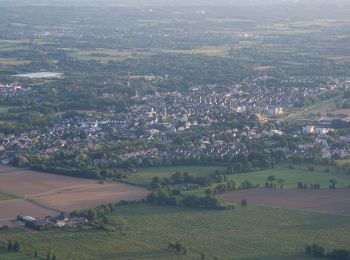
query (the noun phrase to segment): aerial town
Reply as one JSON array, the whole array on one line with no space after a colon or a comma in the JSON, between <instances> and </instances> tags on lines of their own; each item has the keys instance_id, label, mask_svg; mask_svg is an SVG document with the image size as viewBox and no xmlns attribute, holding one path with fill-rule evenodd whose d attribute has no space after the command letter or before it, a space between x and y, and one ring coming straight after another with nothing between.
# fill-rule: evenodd
<instances>
[{"instance_id":1,"label":"aerial town","mask_svg":"<svg viewBox=\"0 0 350 260\"><path fill-rule=\"evenodd\" d=\"M0 139L0 156L2 164L10 164L16 157L27 156L49 156L62 150L81 150L85 148L92 148L102 143L136 140L142 141L143 145L132 145L112 158L103 157L88 161L90 165L96 167L115 167L131 160L138 165L144 165L148 162L159 160L169 162L184 159L199 160L212 157L221 160L228 160L237 154L250 152L246 140L263 141L269 149L282 150L288 158L299 154L306 158L315 152L316 146L322 153L322 158L344 158L350 155L350 146L339 147L332 145L336 138L350 144L350 135L335 136L332 123L335 118L347 122L348 117L336 116L329 117L325 114L319 114L306 120L301 124L293 125L288 123L288 115L299 106L301 101L313 97L320 97L324 95L337 93L346 86L346 81L333 78L318 79L323 85L317 88L304 87L310 82L315 82L314 78L291 78L282 82L286 86L271 88L264 87L272 78L263 77L230 86L213 85L193 87L188 93L168 92L134 96L135 103L126 111L121 112L111 111L107 113L86 113L82 116L75 115L71 117L59 116L53 127L47 131L38 129L17 134L2 135ZM34 89L22 87L17 83L0 87L2 96L23 95L33 94ZM287 147L277 140L285 135L290 136L297 140L295 147ZM246 125L234 124L229 117L233 115L246 119ZM191 136L190 142L185 143L180 139ZM250 124L251 119L257 123Z\"/></svg>"},{"instance_id":2,"label":"aerial town","mask_svg":"<svg viewBox=\"0 0 350 260\"><path fill-rule=\"evenodd\" d=\"M316 259L350 260L350 0L9 0L0 0L0 260L94 260L98 259L141 260L263 260L272 259L305 260Z\"/></svg>"}]
</instances>

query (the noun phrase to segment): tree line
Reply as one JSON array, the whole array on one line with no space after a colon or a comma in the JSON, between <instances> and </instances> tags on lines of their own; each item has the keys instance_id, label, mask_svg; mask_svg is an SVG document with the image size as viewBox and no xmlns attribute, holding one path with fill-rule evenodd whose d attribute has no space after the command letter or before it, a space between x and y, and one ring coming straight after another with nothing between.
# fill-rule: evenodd
<instances>
[{"instance_id":1,"label":"tree line","mask_svg":"<svg viewBox=\"0 0 350 260\"><path fill-rule=\"evenodd\" d=\"M313 245L306 245L305 248L305 253L310 256L321 258L325 258L339 260L349 260L350 258L350 250L340 249L334 249L330 251L327 252L324 247L321 246L316 244L311 244Z\"/></svg>"},{"instance_id":2,"label":"tree line","mask_svg":"<svg viewBox=\"0 0 350 260\"><path fill-rule=\"evenodd\" d=\"M235 207L231 204L224 205L217 199L209 194L203 197L196 195L187 195L183 196L176 190L170 190L160 189L150 193L147 197L147 202L153 204L157 205L178 206L186 207L191 208L210 209L217 210L229 210Z\"/></svg>"}]
</instances>

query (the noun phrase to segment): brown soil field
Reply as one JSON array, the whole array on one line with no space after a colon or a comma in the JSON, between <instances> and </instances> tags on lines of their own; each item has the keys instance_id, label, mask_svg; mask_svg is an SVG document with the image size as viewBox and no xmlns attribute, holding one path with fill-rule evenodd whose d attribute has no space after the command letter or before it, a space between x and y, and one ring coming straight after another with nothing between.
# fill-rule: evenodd
<instances>
[{"instance_id":1,"label":"brown soil field","mask_svg":"<svg viewBox=\"0 0 350 260\"><path fill-rule=\"evenodd\" d=\"M0 166L0 191L16 195L21 197L29 195L47 192L57 189L60 189L75 186L96 184L96 180L83 179L79 178L68 177L59 175L51 174L47 174L39 172L14 168L6 166Z\"/></svg>"},{"instance_id":2,"label":"brown soil field","mask_svg":"<svg viewBox=\"0 0 350 260\"><path fill-rule=\"evenodd\" d=\"M17 215L29 215L37 218L41 218L50 215L55 215L60 211L71 211L77 209L83 209L95 207L101 204L123 200L138 200L146 198L148 191L143 188L131 185L120 183L110 183L100 184L95 180L84 179L57 175L44 173L4 166L0 166L0 191L10 194L16 195L19 199L0 201L0 225L9 224L11 220L15 219Z\"/></svg>"},{"instance_id":3,"label":"brown soil field","mask_svg":"<svg viewBox=\"0 0 350 260\"><path fill-rule=\"evenodd\" d=\"M251 203L260 206L279 208L294 209L303 210L312 212L342 215L346 215L350 216L350 189L338 189L332 190L328 189L314 190L301 190L297 189L287 190L259 189L254 189L250 190L243 190L224 193L217 196L217 198L229 201L239 202L244 199L247 199L249 205Z\"/></svg>"},{"instance_id":4,"label":"brown soil field","mask_svg":"<svg viewBox=\"0 0 350 260\"><path fill-rule=\"evenodd\" d=\"M138 187L120 183L114 183L110 184L96 184L88 186L76 188L61 192L57 192L45 195L31 196L30 198L41 204L46 206L64 211L71 211L76 209L80 209L89 208L103 204L103 203L114 202L117 200L139 200L145 198L148 194L147 190Z\"/></svg>"},{"instance_id":5,"label":"brown soil field","mask_svg":"<svg viewBox=\"0 0 350 260\"><path fill-rule=\"evenodd\" d=\"M0 225L10 225L14 224L10 221L16 219L17 214L18 215L25 215L23 216L29 215L38 218L42 218L46 216L54 216L59 214L57 213L59 212L40 207L23 199L15 199L13 200L0 201Z\"/></svg>"}]
</instances>

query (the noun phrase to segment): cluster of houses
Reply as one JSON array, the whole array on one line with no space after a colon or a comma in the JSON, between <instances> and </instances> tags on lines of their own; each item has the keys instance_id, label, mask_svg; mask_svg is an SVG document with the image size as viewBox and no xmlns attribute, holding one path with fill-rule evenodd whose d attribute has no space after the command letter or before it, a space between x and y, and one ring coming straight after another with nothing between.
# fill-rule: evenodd
<instances>
[{"instance_id":1,"label":"cluster of houses","mask_svg":"<svg viewBox=\"0 0 350 260\"><path fill-rule=\"evenodd\" d=\"M31 87L23 87L18 83L20 82L14 82L10 84L1 84L0 82L0 97L10 97L22 95L25 95L34 91L32 89Z\"/></svg>"},{"instance_id":2,"label":"cluster of houses","mask_svg":"<svg viewBox=\"0 0 350 260\"><path fill-rule=\"evenodd\" d=\"M3 164L9 164L11 158L15 157L15 156L20 154L24 151L27 151L32 148L32 138L30 137L25 133L18 135L12 134L8 135L0 134L0 163Z\"/></svg>"},{"instance_id":3,"label":"cluster of houses","mask_svg":"<svg viewBox=\"0 0 350 260\"><path fill-rule=\"evenodd\" d=\"M317 79L323 82L326 87L307 87L316 79L307 77L293 78L278 83L284 87L273 87L274 78L263 76L250 81L243 81L239 84L231 86L211 85L194 87L187 93L173 92L164 92L135 97L136 101L127 112L121 112L111 111L102 115L96 112L83 117L68 118L64 117L58 118L51 129L47 131L34 130L17 135L0 135L0 161L4 164L9 163L11 158L22 154L41 155L49 155L63 149L79 150L112 140L110 133L113 133L113 141L142 140L146 145L141 148L128 147L115 158L99 158L89 162L95 166L108 167L132 159L137 160L141 163L145 161L158 159L171 161L186 158L198 159L210 157L221 158L229 158L241 153L247 153L246 140L262 139L267 144L274 144L273 136L294 135L310 135L315 136L313 144L325 146L321 149L331 149L324 152L324 156L328 157L336 153L344 157L350 155L347 150L337 151L332 151L332 146L327 147L332 130L329 126L333 120L321 117L317 123L318 127L312 125L301 128L290 129L279 123L279 119L285 111L293 107L302 99L325 93L330 89L334 89L339 82L333 78ZM247 126L242 129L237 129L226 124L227 116L234 113L249 117L254 113L264 126L251 128ZM194 132L196 136L189 144L178 143L178 137ZM286 151L288 154L308 152L310 144L300 144L300 150ZM153 145L158 143L165 144L166 148Z\"/></svg>"},{"instance_id":4,"label":"cluster of houses","mask_svg":"<svg viewBox=\"0 0 350 260\"><path fill-rule=\"evenodd\" d=\"M49 229L54 227L61 228L71 231L78 231L79 229L79 225L84 225L88 223L87 219L83 217L73 217L69 218L64 216L64 214L60 214L59 216L53 217L48 216L43 219L37 219L31 216L17 216L17 221L19 221L23 223L26 227L36 230L40 231Z\"/></svg>"},{"instance_id":5,"label":"cluster of houses","mask_svg":"<svg viewBox=\"0 0 350 260\"><path fill-rule=\"evenodd\" d=\"M348 87L349 89L350 85L350 77L347 77L346 80L346 87Z\"/></svg>"}]
</instances>

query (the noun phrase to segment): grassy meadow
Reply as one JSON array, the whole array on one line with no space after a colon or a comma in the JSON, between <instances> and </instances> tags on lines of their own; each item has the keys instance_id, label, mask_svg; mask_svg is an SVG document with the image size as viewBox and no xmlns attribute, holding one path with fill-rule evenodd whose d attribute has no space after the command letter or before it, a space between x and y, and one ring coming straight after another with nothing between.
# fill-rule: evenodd
<instances>
[{"instance_id":1,"label":"grassy meadow","mask_svg":"<svg viewBox=\"0 0 350 260\"><path fill-rule=\"evenodd\" d=\"M176 172L187 172L190 174L198 176L211 174L218 169L223 171L226 167L216 166L171 166L169 167L159 167L141 168L136 170L136 175L132 176L133 177L128 178L128 182L139 185L147 185L151 182L153 177L158 177L162 178L166 177L170 178L170 176Z\"/></svg>"},{"instance_id":2,"label":"grassy meadow","mask_svg":"<svg viewBox=\"0 0 350 260\"><path fill-rule=\"evenodd\" d=\"M0 201L4 200L8 200L17 198L17 197L11 194L7 194L7 193L0 192Z\"/></svg>"},{"instance_id":3,"label":"grassy meadow","mask_svg":"<svg viewBox=\"0 0 350 260\"><path fill-rule=\"evenodd\" d=\"M315 166L314 171L309 171L306 165L295 166L295 169L290 169L285 165L281 165L274 168L256 172L228 175L229 180L234 180L238 185L244 181L250 181L255 184L258 184L263 187L268 176L273 175L278 179L280 178L285 180L284 188L297 188L298 181L307 184L320 184L321 188L328 188L330 179L337 179L337 187L342 188L347 187L350 183L350 175L331 173L326 173L324 168ZM216 169L224 171L226 167L214 166L173 166L171 167L143 168L137 169L136 174L128 179L128 182L139 185L147 185L151 182L153 177L157 176L162 178L166 177L170 178L172 174L178 171L181 172L189 172L187 173L197 176L212 174Z\"/></svg>"},{"instance_id":4,"label":"grassy meadow","mask_svg":"<svg viewBox=\"0 0 350 260\"><path fill-rule=\"evenodd\" d=\"M294 169L290 169L286 167L281 166L273 169L270 169L258 172L241 174L229 175L229 179L235 180L237 184L247 180L252 182L255 184L260 184L260 186L264 186L265 183L268 176L273 175L278 179L280 178L285 180L284 188L297 188L297 183L302 182L306 184L320 184L321 188L328 188L330 179L337 179L337 187L342 188L347 187L350 183L350 175L339 174L331 173L326 173L324 169L316 167L314 171L308 171L306 166L301 166Z\"/></svg>"},{"instance_id":5,"label":"grassy meadow","mask_svg":"<svg viewBox=\"0 0 350 260\"><path fill-rule=\"evenodd\" d=\"M228 56L229 48L228 46L203 46L200 48L184 50L160 50L163 52L168 53L172 53L190 55L197 55L216 56L221 56L225 57Z\"/></svg>"},{"instance_id":6,"label":"grassy meadow","mask_svg":"<svg viewBox=\"0 0 350 260\"><path fill-rule=\"evenodd\" d=\"M3 260L31 260L38 259L31 256L21 253L7 252L9 251L0 249L0 259Z\"/></svg>"},{"instance_id":7,"label":"grassy meadow","mask_svg":"<svg viewBox=\"0 0 350 260\"><path fill-rule=\"evenodd\" d=\"M303 255L304 245L311 243L317 243L331 249L340 247L349 249L350 245L348 238L350 234L350 217L346 217L309 213L297 211L266 208L253 206L239 207L231 211L220 211L196 210L177 207L153 206L143 204L137 205L121 206L116 213L109 215L109 222L118 229L114 232L98 231L88 231L73 233L61 231L29 232L17 230L0 232L0 243L5 245L8 239L17 240L22 244L22 254L33 254L34 250L38 251L40 255L45 256L47 251L54 250L59 259L179 259L200 259L203 253L206 259L264 259L308 259ZM187 254L175 254L167 250L168 242L174 242L179 241L187 247ZM118 228L122 219L124 224L122 230Z\"/></svg>"},{"instance_id":8,"label":"grassy meadow","mask_svg":"<svg viewBox=\"0 0 350 260\"><path fill-rule=\"evenodd\" d=\"M21 64L29 63L29 61L19 59L15 58L0 58L0 65L23 65Z\"/></svg>"}]
</instances>

